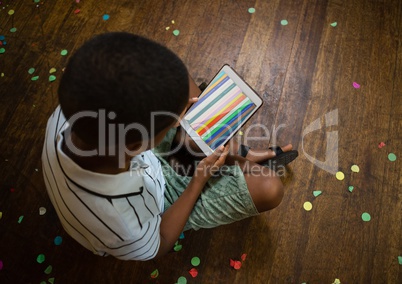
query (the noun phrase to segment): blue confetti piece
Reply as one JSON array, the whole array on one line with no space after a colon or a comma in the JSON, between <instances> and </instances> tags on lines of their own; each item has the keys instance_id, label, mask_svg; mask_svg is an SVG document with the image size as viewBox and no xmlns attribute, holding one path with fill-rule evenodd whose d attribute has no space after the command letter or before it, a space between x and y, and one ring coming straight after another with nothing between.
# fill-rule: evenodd
<instances>
[{"instance_id":1,"label":"blue confetti piece","mask_svg":"<svg viewBox=\"0 0 402 284\"><path fill-rule=\"evenodd\" d=\"M108 14L104 14L103 17L104 22L105 21L109 20L110 16Z\"/></svg>"}]
</instances>

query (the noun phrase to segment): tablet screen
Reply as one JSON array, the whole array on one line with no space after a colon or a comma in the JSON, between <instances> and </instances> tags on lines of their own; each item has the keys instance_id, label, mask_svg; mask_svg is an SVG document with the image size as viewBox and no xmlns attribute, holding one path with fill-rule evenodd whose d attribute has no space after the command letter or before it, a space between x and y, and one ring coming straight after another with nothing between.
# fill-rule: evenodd
<instances>
[{"instance_id":1,"label":"tablet screen","mask_svg":"<svg viewBox=\"0 0 402 284\"><path fill-rule=\"evenodd\" d=\"M244 124L254 111L257 106L249 97L245 95L241 89L225 71L221 70L200 96L198 101L194 103L187 113L184 118L190 126L213 151L228 140L232 135L236 131Z\"/></svg>"}]
</instances>

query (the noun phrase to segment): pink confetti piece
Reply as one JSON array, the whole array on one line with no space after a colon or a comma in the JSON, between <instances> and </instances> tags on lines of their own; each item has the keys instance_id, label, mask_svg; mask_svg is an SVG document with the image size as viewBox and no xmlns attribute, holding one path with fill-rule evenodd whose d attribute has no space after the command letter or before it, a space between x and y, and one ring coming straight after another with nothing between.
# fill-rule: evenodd
<instances>
[{"instance_id":1,"label":"pink confetti piece","mask_svg":"<svg viewBox=\"0 0 402 284\"><path fill-rule=\"evenodd\" d=\"M244 253L243 255L242 253L241 260L244 261L245 261L247 256L248 255Z\"/></svg>"},{"instance_id":2,"label":"pink confetti piece","mask_svg":"<svg viewBox=\"0 0 402 284\"><path fill-rule=\"evenodd\" d=\"M193 268L189 270L189 274L194 278L198 275L198 272L196 268Z\"/></svg>"},{"instance_id":3,"label":"pink confetti piece","mask_svg":"<svg viewBox=\"0 0 402 284\"><path fill-rule=\"evenodd\" d=\"M240 261L230 259L230 266L234 268L235 270L239 270L241 268L242 264Z\"/></svg>"},{"instance_id":4,"label":"pink confetti piece","mask_svg":"<svg viewBox=\"0 0 402 284\"><path fill-rule=\"evenodd\" d=\"M360 84L356 83L358 82L353 82L353 86L355 89L359 89L360 88Z\"/></svg>"},{"instance_id":5,"label":"pink confetti piece","mask_svg":"<svg viewBox=\"0 0 402 284\"><path fill-rule=\"evenodd\" d=\"M386 144L384 142L380 142L378 145L379 150L380 149L383 148Z\"/></svg>"},{"instance_id":6,"label":"pink confetti piece","mask_svg":"<svg viewBox=\"0 0 402 284\"><path fill-rule=\"evenodd\" d=\"M76 14L80 13L80 9L76 9L74 12L74 14Z\"/></svg>"}]
</instances>

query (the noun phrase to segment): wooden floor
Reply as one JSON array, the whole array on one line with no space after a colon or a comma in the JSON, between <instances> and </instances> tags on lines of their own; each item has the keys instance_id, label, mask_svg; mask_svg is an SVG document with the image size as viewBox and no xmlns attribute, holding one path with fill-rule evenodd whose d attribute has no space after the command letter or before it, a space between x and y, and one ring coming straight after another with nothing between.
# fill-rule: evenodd
<instances>
[{"instance_id":1,"label":"wooden floor","mask_svg":"<svg viewBox=\"0 0 402 284\"><path fill-rule=\"evenodd\" d=\"M152 0L122 1L70 0L40 1L2 0L0 6L0 35L4 36L0 52L0 212L0 283L36 283L52 281L56 283L176 283L181 275L191 283L333 283L338 279L342 283L402 283L402 266L398 262L398 256L402 256L402 47L402 0L278 0L164 1ZM247 143L255 147L266 147L276 139L279 144L291 142L300 152L300 157L292 163L285 181L286 193L281 205L272 211L237 223L214 229L188 232L180 242L182 249L156 261L142 262L126 262L95 256L81 247L63 231L45 191L40 160L46 120L57 105L57 86L69 56L87 39L96 34L110 31L128 31L152 38L168 46L182 58L197 83L210 80L224 63L234 67L264 99L264 105L248 125L264 124L268 128L254 127L246 137L265 136L263 140L251 139ZM335 172L325 171L325 165L335 166L338 157L338 169L346 175L342 181L336 179ZM199 257L198 275L194 280L188 272L192 267L190 260L195 256ZM229 259L240 260L241 254L248 254L239 271L229 266ZM360 216L365 212L371 214L371 221L365 223ZM303 204L309 200L313 206L312 211L304 211ZM62 236L63 243L57 247L53 241L56 236ZM45 254L45 261L41 264L36 261L39 254ZM160 275L153 280L150 275L157 268ZM350 171L352 165L360 166L359 173ZM44 216L39 215L40 206L48 209ZM393 162L388 159L389 152L398 158ZM57 76L55 82L49 82L49 75ZM314 198L313 191L322 191L321 195ZM62 49L68 50L67 57L60 54ZM172 35L175 29L181 31L178 36ZM281 20L288 20L288 25L281 25ZM56 68L56 72L49 74L50 68ZM105 14L111 17L107 20L102 19ZM247 12L253 6L255 13ZM36 68L32 75L29 68Z\"/></svg>"}]
</instances>

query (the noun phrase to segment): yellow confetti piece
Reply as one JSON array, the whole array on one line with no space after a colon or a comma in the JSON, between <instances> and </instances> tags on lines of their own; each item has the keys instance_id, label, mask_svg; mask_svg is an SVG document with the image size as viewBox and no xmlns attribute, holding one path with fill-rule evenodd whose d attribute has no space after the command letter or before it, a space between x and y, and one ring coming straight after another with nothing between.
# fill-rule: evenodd
<instances>
[{"instance_id":1,"label":"yellow confetti piece","mask_svg":"<svg viewBox=\"0 0 402 284\"><path fill-rule=\"evenodd\" d=\"M8 13L10 15L12 15L16 12L13 10L9 10Z\"/></svg>"},{"instance_id":2,"label":"yellow confetti piece","mask_svg":"<svg viewBox=\"0 0 402 284\"><path fill-rule=\"evenodd\" d=\"M243 132L241 131L240 130L238 134L241 136L243 136Z\"/></svg>"},{"instance_id":3,"label":"yellow confetti piece","mask_svg":"<svg viewBox=\"0 0 402 284\"><path fill-rule=\"evenodd\" d=\"M168 31L170 28L169 26L164 29Z\"/></svg>"},{"instance_id":4,"label":"yellow confetti piece","mask_svg":"<svg viewBox=\"0 0 402 284\"><path fill-rule=\"evenodd\" d=\"M341 284L340 280L336 278L332 284Z\"/></svg>"},{"instance_id":5,"label":"yellow confetti piece","mask_svg":"<svg viewBox=\"0 0 402 284\"><path fill-rule=\"evenodd\" d=\"M50 74L55 73L57 71L56 68L51 68L49 71Z\"/></svg>"},{"instance_id":6,"label":"yellow confetti piece","mask_svg":"<svg viewBox=\"0 0 402 284\"><path fill-rule=\"evenodd\" d=\"M343 180L344 178L345 177L343 172L339 171L336 173L336 178L339 180Z\"/></svg>"},{"instance_id":7,"label":"yellow confetti piece","mask_svg":"<svg viewBox=\"0 0 402 284\"><path fill-rule=\"evenodd\" d=\"M175 21L173 20L170 22L173 24L175 24Z\"/></svg>"},{"instance_id":8,"label":"yellow confetti piece","mask_svg":"<svg viewBox=\"0 0 402 284\"><path fill-rule=\"evenodd\" d=\"M303 208L307 211L313 210L312 209L312 203L307 201L303 204Z\"/></svg>"},{"instance_id":9,"label":"yellow confetti piece","mask_svg":"<svg viewBox=\"0 0 402 284\"><path fill-rule=\"evenodd\" d=\"M358 173L360 171L359 166L355 165L352 165L351 168L352 172Z\"/></svg>"},{"instance_id":10,"label":"yellow confetti piece","mask_svg":"<svg viewBox=\"0 0 402 284\"><path fill-rule=\"evenodd\" d=\"M3 214L0 210L0 220L2 218L2 214Z\"/></svg>"}]
</instances>

